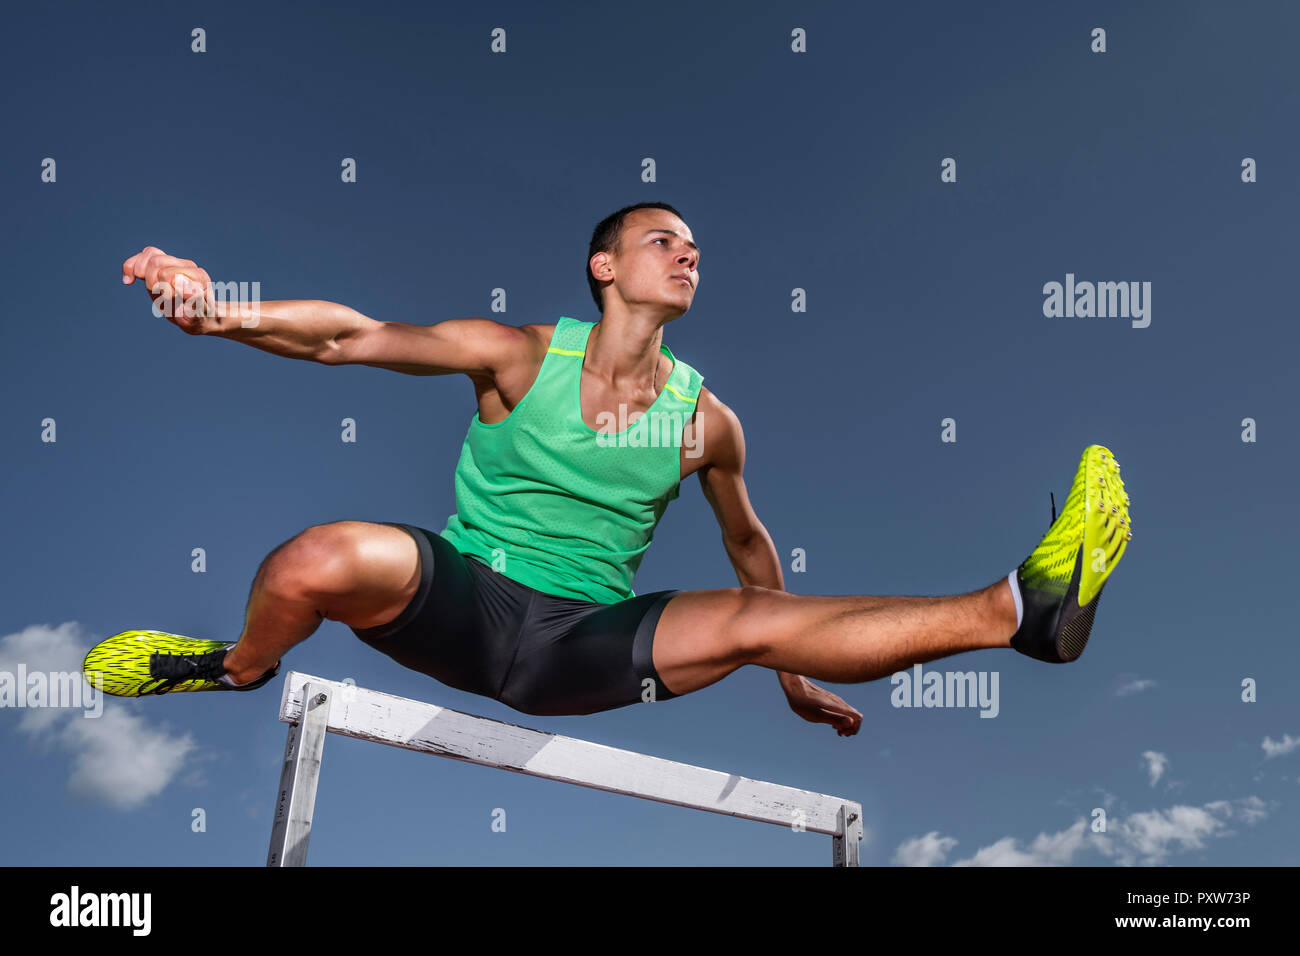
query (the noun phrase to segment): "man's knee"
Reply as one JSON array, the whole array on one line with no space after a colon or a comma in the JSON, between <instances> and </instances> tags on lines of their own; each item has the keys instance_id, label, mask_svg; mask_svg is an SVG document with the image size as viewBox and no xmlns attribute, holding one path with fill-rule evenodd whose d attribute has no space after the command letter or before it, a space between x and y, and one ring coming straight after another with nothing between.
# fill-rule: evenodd
<instances>
[{"instance_id":1,"label":"man's knee","mask_svg":"<svg viewBox=\"0 0 1300 956\"><path fill-rule=\"evenodd\" d=\"M770 625L772 616L781 599L788 596L785 592L753 585L730 589L734 609L729 617L730 625L728 642L733 648L739 662L747 664L760 659L771 649L774 631Z\"/></svg>"},{"instance_id":2,"label":"man's knee","mask_svg":"<svg viewBox=\"0 0 1300 956\"><path fill-rule=\"evenodd\" d=\"M360 522L342 521L310 526L284 543L269 555L264 566L265 586L272 591L302 600L321 600L346 595L357 587L363 562L365 526Z\"/></svg>"}]
</instances>

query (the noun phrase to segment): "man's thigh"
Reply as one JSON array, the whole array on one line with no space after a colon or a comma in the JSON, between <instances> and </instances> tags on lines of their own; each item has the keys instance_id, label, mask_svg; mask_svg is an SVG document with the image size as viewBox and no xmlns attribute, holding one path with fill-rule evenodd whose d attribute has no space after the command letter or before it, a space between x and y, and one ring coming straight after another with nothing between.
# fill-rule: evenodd
<instances>
[{"instance_id":1,"label":"man's thigh","mask_svg":"<svg viewBox=\"0 0 1300 956\"><path fill-rule=\"evenodd\" d=\"M761 651L761 635L753 628L745 628L745 619L754 620L754 612L762 613L758 605L771 593L759 588L730 588L726 589L683 591L669 601L659 619L654 637L654 665L664 683L676 694L690 693L717 682L745 664L751 663Z\"/></svg>"}]
</instances>

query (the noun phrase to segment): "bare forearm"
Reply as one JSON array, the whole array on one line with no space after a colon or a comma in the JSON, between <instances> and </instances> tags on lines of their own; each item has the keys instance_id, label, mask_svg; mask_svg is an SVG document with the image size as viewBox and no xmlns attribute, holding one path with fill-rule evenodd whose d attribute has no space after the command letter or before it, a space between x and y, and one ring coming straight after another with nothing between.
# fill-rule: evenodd
<instances>
[{"instance_id":1,"label":"bare forearm","mask_svg":"<svg viewBox=\"0 0 1300 956\"><path fill-rule=\"evenodd\" d=\"M219 301L215 303L218 328L206 334L237 341L284 357L329 363L339 354L341 342L368 327L380 324L347 306L323 300L277 300L250 305Z\"/></svg>"},{"instance_id":2,"label":"bare forearm","mask_svg":"<svg viewBox=\"0 0 1300 956\"><path fill-rule=\"evenodd\" d=\"M724 541L725 548L742 586L754 586L784 591L782 568L776 548L766 529L760 527L759 531L745 541L738 542ZM782 687L787 693L802 686L804 678L800 675L778 671L777 676Z\"/></svg>"}]
</instances>

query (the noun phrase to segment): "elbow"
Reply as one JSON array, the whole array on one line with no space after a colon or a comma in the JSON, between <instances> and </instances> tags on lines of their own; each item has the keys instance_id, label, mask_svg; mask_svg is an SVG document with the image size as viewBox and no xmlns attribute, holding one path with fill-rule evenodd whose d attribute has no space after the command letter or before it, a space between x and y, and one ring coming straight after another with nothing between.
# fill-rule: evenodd
<instances>
[{"instance_id":1,"label":"elbow","mask_svg":"<svg viewBox=\"0 0 1300 956\"><path fill-rule=\"evenodd\" d=\"M319 364L333 366L347 363L345 351L342 344L334 337L321 344L311 357L312 361Z\"/></svg>"},{"instance_id":2,"label":"elbow","mask_svg":"<svg viewBox=\"0 0 1300 956\"><path fill-rule=\"evenodd\" d=\"M747 555L765 544L764 537L761 533L761 529L754 528L739 533L728 533L724 532L723 537L724 548L729 555Z\"/></svg>"},{"instance_id":3,"label":"elbow","mask_svg":"<svg viewBox=\"0 0 1300 956\"><path fill-rule=\"evenodd\" d=\"M371 319L349 309L341 327L335 326L327 337L320 343L312 357L313 361L326 365L341 365L365 362L374 352L382 351L383 339L376 336L376 332L382 331L386 323Z\"/></svg>"}]
</instances>

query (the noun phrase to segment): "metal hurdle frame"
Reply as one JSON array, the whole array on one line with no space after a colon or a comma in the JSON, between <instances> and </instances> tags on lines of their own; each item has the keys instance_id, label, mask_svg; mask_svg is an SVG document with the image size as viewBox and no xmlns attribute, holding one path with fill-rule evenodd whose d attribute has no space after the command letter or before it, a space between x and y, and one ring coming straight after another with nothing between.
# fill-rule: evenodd
<instances>
[{"instance_id":1,"label":"metal hurdle frame","mask_svg":"<svg viewBox=\"0 0 1300 956\"><path fill-rule=\"evenodd\" d=\"M804 830L833 836L833 866L857 866L863 833L860 804L845 799L748 778L528 728L292 671L286 674L279 717L289 728L267 862L268 866L305 866L326 734L331 733L562 782L787 827L799 819Z\"/></svg>"}]
</instances>

